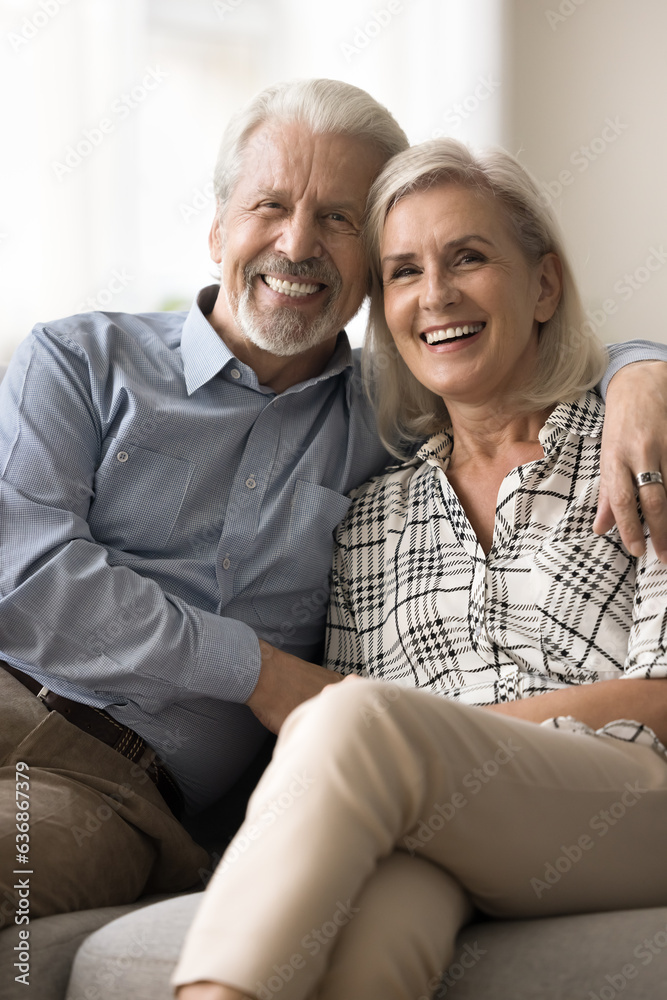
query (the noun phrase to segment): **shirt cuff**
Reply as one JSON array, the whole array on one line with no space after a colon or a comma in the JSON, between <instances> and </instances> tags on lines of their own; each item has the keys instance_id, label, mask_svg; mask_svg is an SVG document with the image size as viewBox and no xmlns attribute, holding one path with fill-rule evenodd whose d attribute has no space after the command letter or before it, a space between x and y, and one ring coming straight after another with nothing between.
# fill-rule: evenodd
<instances>
[{"instance_id":1,"label":"shirt cuff","mask_svg":"<svg viewBox=\"0 0 667 1000\"><path fill-rule=\"evenodd\" d=\"M608 344L607 349L609 357L609 365L600 383L599 389L603 399L605 399L611 378L622 368L629 364L641 361L667 361L667 345L643 340L636 340L626 343Z\"/></svg>"},{"instance_id":2,"label":"shirt cuff","mask_svg":"<svg viewBox=\"0 0 667 1000\"><path fill-rule=\"evenodd\" d=\"M261 666L261 657L258 638L252 628L240 620L218 616L209 612L201 611L203 629L200 645L200 654L192 672L189 686L205 697L245 704L257 685Z\"/></svg>"}]
</instances>

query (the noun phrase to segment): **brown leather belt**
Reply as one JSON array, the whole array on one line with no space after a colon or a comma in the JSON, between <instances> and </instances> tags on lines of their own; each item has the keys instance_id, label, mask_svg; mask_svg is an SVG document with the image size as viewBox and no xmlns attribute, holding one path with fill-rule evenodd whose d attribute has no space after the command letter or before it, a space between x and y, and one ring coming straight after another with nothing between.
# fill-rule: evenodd
<instances>
[{"instance_id":1,"label":"brown leather belt","mask_svg":"<svg viewBox=\"0 0 667 1000\"><path fill-rule=\"evenodd\" d=\"M55 711L76 727L96 738L131 761L139 762L145 753L151 750L145 740L127 726L123 726L102 710L67 699L50 691L33 678L0 660L0 666L41 700L50 711ZM169 808L178 820L183 815L184 802L181 790L162 762L156 756L148 766L142 768L154 784Z\"/></svg>"}]
</instances>

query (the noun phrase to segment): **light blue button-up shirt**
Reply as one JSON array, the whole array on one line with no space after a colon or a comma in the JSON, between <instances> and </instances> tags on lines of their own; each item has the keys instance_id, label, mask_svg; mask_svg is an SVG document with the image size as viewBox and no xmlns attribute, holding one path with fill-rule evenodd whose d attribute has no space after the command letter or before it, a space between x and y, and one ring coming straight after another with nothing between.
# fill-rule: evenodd
<instances>
[{"instance_id":1,"label":"light blue button-up shirt","mask_svg":"<svg viewBox=\"0 0 667 1000\"><path fill-rule=\"evenodd\" d=\"M203 290L189 313L139 314L91 313L39 325L17 350L0 391L0 656L59 694L102 708L140 734L165 760L182 787L190 808L204 807L230 787L267 735L245 704L256 683L260 664L257 636L310 661L319 659L327 606L333 530L348 508L347 492L382 469L386 459L359 376L359 365L343 332L324 372L279 394L259 384L254 372L235 358L204 317L213 307L218 286ZM624 361L647 355L638 347Z\"/></svg>"},{"instance_id":2,"label":"light blue button-up shirt","mask_svg":"<svg viewBox=\"0 0 667 1000\"><path fill-rule=\"evenodd\" d=\"M327 607L333 530L348 508L347 492L383 467L386 459L345 333L323 373L279 394L259 384L254 372L236 359L205 318L215 301L217 286L204 290L189 313L85 314L39 325L17 350L0 390L0 656L60 694L101 708L142 735L166 761L195 808L221 795L252 757L267 734L244 704L256 684L260 662L257 636L305 659L319 661Z\"/></svg>"}]
</instances>

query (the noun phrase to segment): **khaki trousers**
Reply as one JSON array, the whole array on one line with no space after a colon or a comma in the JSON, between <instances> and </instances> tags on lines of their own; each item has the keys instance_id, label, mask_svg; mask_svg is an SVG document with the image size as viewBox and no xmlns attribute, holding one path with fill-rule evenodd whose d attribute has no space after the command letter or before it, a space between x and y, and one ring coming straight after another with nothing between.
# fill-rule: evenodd
<instances>
[{"instance_id":1,"label":"khaki trousers","mask_svg":"<svg viewBox=\"0 0 667 1000\"><path fill-rule=\"evenodd\" d=\"M51 712L18 681L0 669L0 929L14 923L27 912L31 919L57 913L131 902L147 891L179 891L198 883L198 870L208 866L208 855L178 823L144 770L95 738L78 729L55 712ZM20 861L25 852L29 862Z\"/></svg>"},{"instance_id":2,"label":"khaki trousers","mask_svg":"<svg viewBox=\"0 0 667 1000\"><path fill-rule=\"evenodd\" d=\"M462 705L431 694L367 680L352 680L330 687L290 715L281 732L274 757L250 801L247 818L216 870L190 931L173 981L177 985L204 979L221 982L259 998L338 1000L427 1000L452 958L454 937L475 906L496 917L530 917L667 904L667 763L650 749L621 741L569 733Z\"/></svg>"}]
</instances>

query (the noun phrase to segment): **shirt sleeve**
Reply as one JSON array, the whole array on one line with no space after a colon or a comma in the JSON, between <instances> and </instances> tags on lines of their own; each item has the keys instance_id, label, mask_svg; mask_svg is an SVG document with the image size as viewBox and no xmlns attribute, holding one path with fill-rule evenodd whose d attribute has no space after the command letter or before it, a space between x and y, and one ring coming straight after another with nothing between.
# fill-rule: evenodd
<instances>
[{"instance_id":1,"label":"shirt sleeve","mask_svg":"<svg viewBox=\"0 0 667 1000\"><path fill-rule=\"evenodd\" d=\"M90 371L90 359L80 345L40 328L18 348L0 388L0 655L31 672L53 679L54 690L69 694L72 684L86 691L88 701L101 707L134 702L147 712L156 712L174 702L205 696L233 702L246 702L257 681L261 661L257 637L247 624L199 609L125 565L114 565L114 551L96 542L87 521L104 429Z\"/></svg>"},{"instance_id":2,"label":"shirt sleeve","mask_svg":"<svg viewBox=\"0 0 667 1000\"><path fill-rule=\"evenodd\" d=\"M607 348L609 359L608 367L598 387L601 396L605 400L610 380L620 369L629 364L641 361L667 361L667 345L643 340L635 340L626 343L608 344Z\"/></svg>"},{"instance_id":3,"label":"shirt sleeve","mask_svg":"<svg viewBox=\"0 0 667 1000\"><path fill-rule=\"evenodd\" d=\"M646 551L637 561L637 565L633 614L633 623L630 634L624 676L634 678L667 678L667 566L658 560L651 538L646 530Z\"/></svg>"}]
</instances>

